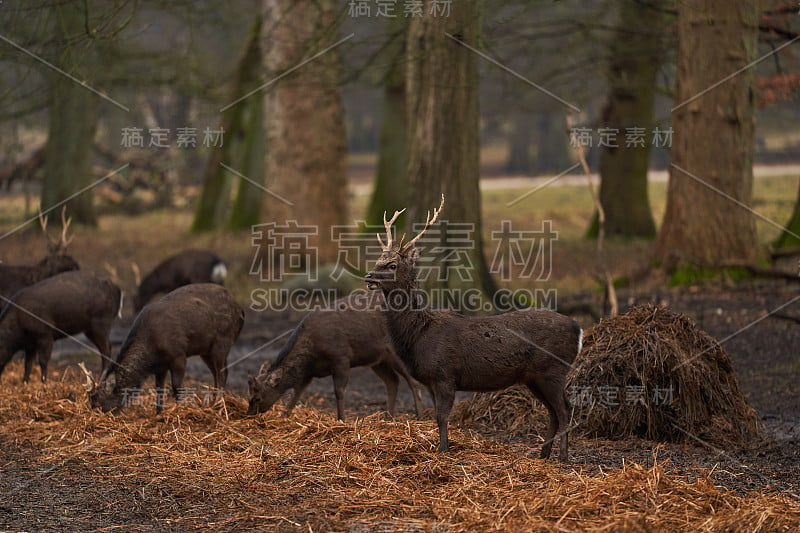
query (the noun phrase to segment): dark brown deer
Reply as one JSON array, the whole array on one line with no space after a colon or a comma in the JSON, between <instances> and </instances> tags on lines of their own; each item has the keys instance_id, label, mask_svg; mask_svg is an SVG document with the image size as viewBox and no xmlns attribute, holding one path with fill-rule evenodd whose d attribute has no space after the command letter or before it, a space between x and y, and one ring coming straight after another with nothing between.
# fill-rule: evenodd
<instances>
[{"instance_id":1,"label":"dark brown deer","mask_svg":"<svg viewBox=\"0 0 800 533\"><path fill-rule=\"evenodd\" d=\"M287 411L291 410L314 378L333 376L338 418L344 420L344 394L352 367L369 366L385 384L387 391L387 410L393 417L400 375L407 382L412 391L417 417L421 417L419 384L410 377L407 370L396 354L389 339L385 321L379 309L382 302L363 293L354 293L347 297L336 300L330 309L316 310L305 317L296 328L274 362L264 364L257 378L249 377L250 400L248 414L266 412L290 388L295 389Z\"/></svg>"},{"instance_id":2,"label":"dark brown deer","mask_svg":"<svg viewBox=\"0 0 800 533\"><path fill-rule=\"evenodd\" d=\"M156 411L160 412L163 405L163 390L167 372L170 371L173 393L178 401L186 369L187 357L199 355L211 371L215 388L223 388L227 380L227 359L229 352L240 333L244 322L244 312L225 288L215 284L191 284L174 290L161 299L146 306L137 316L114 362L105 370L98 383L92 382L89 398L91 407L99 407L104 411L117 410L124 407L125 399L131 392L139 390L147 377L154 374L157 393Z\"/></svg>"},{"instance_id":3,"label":"dark brown deer","mask_svg":"<svg viewBox=\"0 0 800 533\"><path fill-rule=\"evenodd\" d=\"M522 310L488 317L469 317L450 311L435 311L425 308L419 298L417 276L415 264L420 252L413 245L438 218L444 203L444 195L432 218L429 211L423 230L408 243L393 244L391 227L401 212L397 212L389 222L384 218L387 241L385 245L378 236L383 251L374 268L366 277L368 288L382 290L387 300L386 316L391 339L400 358L405 362L413 377L428 387L433 397L439 434L439 452L449 449L447 425L456 390L483 392L499 390L517 384L525 384L549 411L549 426L541 454L542 459L549 457L554 439L560 434L560 460L568 461L568 443L567 438L570 410L565 390L566 374L581 348L582 330L574 320L552 311L536 309Z\"/></svg>"},{"instance_id":4,"label":"dark brown deer","mask_svg":"<svg viewBox=\"0 0 800 533\"><path fill-rule=\"evenodd\" d=\"M214 253L207 250L187 250L169 257L163 261L144 277L138 289L138 293L134 299L134 304L137 314L157 293L168 293L182 286L199 283L214 283L223 286L227 273L227 268L223 260Z\"/></svg>"},{"instance_id":5,"label":"dark brown deer","mask_svg":"<svg viewBox=\"0 0 800 533\"><path fill-rule=\"evenodd\" d=\"M101 355L102 367L106 369L111 355L109 336L113 320L121 312L122 296L120 289L109 280L85 271L71 271L52 276L19 291L14 298L6 301L0 319L0 374L17 351L24 350L25 358L24 382L28 381L34 360L38 359L42 382L46 381L47 367L55 340L82 333L95 345Z\"/></svg>"},{"instance_id":6,"label":"dark brown deer","mask_svg":"<svg viewBox=\"0 0 800 533\"><path fill-rule=\"evenodd\" d=\"M8 265L0 264L0 296L10 298L21 289L34 284L44 279L66 271L78 270L79 266L74 258L66 254L66 249L75 236L67 238L67 233L72 219L65 219L65 210L62 210L62 230L59 240L52 239L47 231L47 217L40 214L39 219L43 232L48 241L48 254L35 265Z\"/></svg>"}]
</instances>

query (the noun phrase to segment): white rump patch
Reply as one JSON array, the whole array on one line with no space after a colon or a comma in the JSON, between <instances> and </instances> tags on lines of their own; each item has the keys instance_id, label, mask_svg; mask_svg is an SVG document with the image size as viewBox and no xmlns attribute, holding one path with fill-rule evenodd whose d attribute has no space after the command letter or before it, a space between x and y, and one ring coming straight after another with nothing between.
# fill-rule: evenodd
<instances>
[{"instance_id":1,"label":"white rump patch","mask_svg":"<svg viewBox=\"0 0 800 533\"><path fill-rule=\"evenodd\" d=\"M211 281L216 284L223 285L227 275L227 266L221 262L214 265L211 274Z\"/></svg>"}]
</instances>

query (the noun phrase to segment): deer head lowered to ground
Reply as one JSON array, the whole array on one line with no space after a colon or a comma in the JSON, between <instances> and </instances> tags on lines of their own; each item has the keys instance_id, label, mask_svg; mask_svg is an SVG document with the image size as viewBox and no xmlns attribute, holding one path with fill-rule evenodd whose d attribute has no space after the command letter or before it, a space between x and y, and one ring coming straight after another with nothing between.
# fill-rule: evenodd
<instances>
[{"instance_id":1,"label":"deer head lowered to ground","mask_svg":"<svg viewBox=\"0 0 800 533\"><path fill-rule=\"evenodd\" d=\"M541 453L542 458L549 457L554 439L560 435L559 459L568 461L568 426L570 418L570 408L565 390L566 375L581 348L582 331L579 325L569 317L545 309L528 309L488 317L468 317L452 311L438 311L425 308L419 300L417 276L415 264L420 252L413 246L426 230L436 222L444 204L444 195L439 208L429 213L423 230L409 242L394 244L391 227L401 212L396 212L388 222L384 213L386 243L378 236L383 251L374 268L366 277L368 288L383 291L387 301L385 314L391 339L400 358L406 363L412 376L429 388L433 398L439 434L439 452L449 449L447 423L457 390L483 392L499 390L517 384L524 384L545 405L549 414L549 426Z\"/></svg>"},{"instance_id":2,"label":"deer head lowered to ground","mask_svg":"<svg viewBox=\"0 0 800 533\"><path fill-rule=\"evenodd\" d=\"M417 417L421 416L419 384L411 378L404 364L397 356L389 339L385 321L379 309L383 298L378 301L366 294L357 292L333 302L330 309L315 310L300 322L274 362L265 362L257 378L249 377L250 402L248 414L254 414L266 411L290 388L295 389L287 411L292 409L313 378L333 376L338 418L344 420L344 393L352 367L369 366L385 384L387 391L387 410L393 417L399 377L403 377L412 391Z\"/></svg>"},{"instance_id":3,"label":"deer head lowered to ground","mask_svg":"<svg viewBox=\"0 0 800 533\"><path fill-rule=\"evenodd\" d=\"M59 239L53 239L47 231L47 217L39 213L39 221L43 232L48 241L48 254L35 265L8 265L0 264L0 296L11 298L18 291L23 288L34 284L44 279L63 272L80 269L78 263L66 253L67 246L71 243L74 237L67 237L71 219L65 219L65 209L61 209L62 229Z\"/></svg>"},{"instance_id":4,"label":"deer head lowered to ground","mask_svg":"<svg viewBox=\"0 0 800 533\"><path fill-rule=\"evenodd\" d=\"M160 413L163 403L163 392L166 375L169 370L174 395L178 400L186 369L187 357L199 355L212 372L215 388L222 388L227 380L227 360L229 352L240 333L244 322L244 311L225 288L215 284L191 284L177 289L156 302L148 305L139 313L115 360L104 372L98 384L91 380L89 398L91 407L100 407L103 411L117 410L123 407L128 394L139 389L147 377L154 374L158 399L155 410Z\"/></svg>"}]
</instances>

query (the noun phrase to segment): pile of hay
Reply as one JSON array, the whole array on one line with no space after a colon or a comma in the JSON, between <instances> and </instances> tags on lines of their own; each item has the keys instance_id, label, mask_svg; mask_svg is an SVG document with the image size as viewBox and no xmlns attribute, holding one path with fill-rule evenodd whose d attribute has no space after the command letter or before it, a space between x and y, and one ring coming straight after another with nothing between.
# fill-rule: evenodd
<instances>
[{"instance_id":1,"label":"pile of hay","mask_svg":"<svg viewBox=\"0 0 800 533\"><path fill-rule=\"evenodd\" d=\"M0 488L12 483L20 468L35 481L24 490L8 490L0 520L1 529L127 530L198 529L293 531L436 531L633 530L729 530L770 531L800 529L800 502L780 493L741 495L715 486L711 472L686 477L671 471L667 463L646 467L630 463L619 469L588 473L567 465L519 456L505 446L452 430L453 450L446 454L436 454L437 434L433 421L383 420L380 415L343 422L312 408L298 407L288 418L272 411L253 419L245 416L246 402L230 394L212 407L186 403L168 408L157 417L151 409L135 407L116 415L89 411L77 372L62 381L18 387L19 369L14 368L0 389L0 463L5 465ZM48 483L72 489L70 498L81 499L77 507L63 507L56 492L51 514L41 512L32 501ZM25 450L23 464L9 460L6 454L13 448Z\"/></svg>"},{"instance_id":2,"label":"pile of hay","mask_svg":"<svg viewBox=\"0 0 800 533\"><path fill-rule=\"evenodd\" d=\"M568 390L574 411L573 424L579 425L575 430L587 436L617 439L635 436L659 441L728 444L751 443L760 437L758 417L739 389L729 356L715 340L703 331L689 318L663 307L643 304L618 317L605 319L585 332L584 347L568 378ZM527 389L516 387L504 391L480 395L456 406L452 421L481 429L499 426L513 433L542 432L546 425L546 416Z\"/></svg>"},{"instance_id":3,"label":"pile of hay","mask_svg":"<svg viewBox=\"0 0 800 533\"><path fill-rule=\"evenodd\" d=\"M704 332L688 317L660 306L644 305L634 308L624 315L604 320L586 332L584 348L571 375L570 388L577 423L581 423L584 434L612 438L624 438L633 435L655 440L683 442L700 440L720 444L751 444L760 437L759 421L756 413L740 391L729 356L715 339Z\"/></svg>"}]
</instances>

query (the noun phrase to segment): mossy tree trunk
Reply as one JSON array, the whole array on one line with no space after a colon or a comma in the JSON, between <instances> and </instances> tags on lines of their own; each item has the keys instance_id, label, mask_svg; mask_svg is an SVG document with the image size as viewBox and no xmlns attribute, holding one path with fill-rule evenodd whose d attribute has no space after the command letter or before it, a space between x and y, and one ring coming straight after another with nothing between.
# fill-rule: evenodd
<instances>
[{"instance_id":1,"label":"mossy tree trunk","mask_svg":"<svg viewBox=\"0 0 800 533\"><path fill-rule=\"evenodd\" d=\"M242 144L242 153L239 159L242 166L242 172L248 179L240 179L232 211L229 218L228 227L233 230L248 228L259 223L263 203L264 159L263 149L265 141L264 133L263 98L259 95L253 97L251 102L245 107L243 120L247 134Z\"/></svg>"},{"instance_id":2,"label":"mossy tree trunk","mask_svg":"<svg viewBox=\"0 0 800 533\"><path fill-rule=\"evenodd\" d=\"M479 119L477 54L450 38L448 34L474 48L480 47L480 1L466 0L453 4L450 17L420 17L410 20L407 61L408 172L410 188L408 219L412 223L424 223L427 211L439 206L441 193L446 195L446 205L441 217L442 225L437 246L422 248L422 258L432 262L432 275L426 284L429 288L438 287L460 290L476 288L491 296L497 291L496 285L490 274L483 252L479 174ZM445 255L455 250L458 263L452 268L468 267L454 275L440 268L449 266L438 258L430 257L433 248L440 248ZM455 224L465 224L471 231L468 241L460 240L465 236L447 230Z\"/></svg>"},{"instance_id":3,"label":"mossy tree trunk","mask_svg":"<svg viewBox=\"0 0 800 533\"><path fill-rule=\"evenodd\" d=\"M746 207L752 205L754 132L754 69L745 67L757 58L758 4L757 0L744 0L732 3L721 0L686 0L678 3L678 21L677 84L672 119L674 133L666 211L656 244L657 257L670 271L685 263L714 267L730 261L754 261L760 254L753 215Z\"/></svg>"},{"instance_id":4,"label":"mossy tree trunk","mask_svg":"<svg viewBox=\"0 0 800 533\"><path fill-rule=\"evenodd\" d=\"M600 126L616 132L615 141L605 143L600 147L599 170L601 181L599 196L605 215L605 236L655 238L656 229L649 202L647 177L652 131L654 123L653 108L656 86L656 76L664 53L660 29L664 16L658 9L630 0L622 0L619 5L620 16L619 27L610 44L610 62L607 74L609 90ZM590 237L597 237L596 217L588 233Z\"/></svg>"},{"instance_id":5,"label":"mossy tree trunk","mask_svg":"<svg viewBox=\"0 0 800 533\"><path fill-rule=\"evenodd\" d=\"M41 209L45 211L90 186L95 180L92 172L93 162L93 140L95 135L97 119L98 96L75 81L59 73L48 73L50 81L49 129L45 152L44 179L41 194ZM61 3L53 7L56 23L55 29L58 41L64 43L55 62L58 67L91 85L95 85L94 77L98 52L94 42L85 33L85 5L81 2L72 1ZM69 200L66 204L68 216L75 222L93 226L97 224L92 191L88 189ZM84 36L89 41L79 47L75 43L76 35ZM51 216L52 223L57 223L58 217Z\"/></svg>"},{"instance_id":6,"label":"mossy tree trunk","mask_svg":"<svg viewBox=\"0 0 800 533\"><path fill-rule=\"evenodd\" d=\"M560 108L552 111L536 114L536 123L535 139L536 151L532 163L531 174L559 174L574 164L570 156L568 137L565 133L565 112Z\"/></svg>"},{"instance_id":7,"label":"mossy tree trunk","mask_svg":"<svg viewBox=\"0 0 800 533\"><path fill-rule=\"evenodd\" d=\"M263 105L260 95L252 95L231 106L223 112L221 127L224 131L222 146L214 146L205 170L202 189L196 208L192 231L199 232L223 228L229 213L231 190L237 176L227 169L222 164L234 169L245 178L238 177L237 197L227 225L234 229L250 226L258 222L262 199L260 185L263 181ZM230 94L232 102L258 87L261 80L262 58L260 43L260 30L261 24L259 19L254 25L249 36L245 53L239 63Z\"/></svg>"},{"instance_id":8,"label":"mossy tree trunk","mask_svg":"<svg viewBox=\"0 0 800 533\"><path fill-rule=\"evenodd\" d=\"M407 206L408 190L406 137L405 59L407 31L408 27L405 17L388 18L389 37L392 41L386 52L389 66L384 79L378 159L374 190L367 210L366 221L367 225L381 225L384 212L392 213ZM405 212L398 220L398 224L402 226L405 222Z\"/></svg>"},{"instance_id":9,"label":"mossy tree trunk","mask_svg":"<svg viewBox=\"0 0 800 533\"><path fill-rule=\"evenodd\" d=\"M784 248L793 248L800 247L800 184L799 182L797 197L793 212L784 230L779 236L773 245L775 249Z\"/></svg>"},{"instance_id":10,"label":"mossy tree trunk","mask_svg":"<svg viewBox=\"0 0 800 533\"><path fill-rule=\"evenodd\" d=\"M509 154L505 166L505 172L509 174L530 174L532 170L531 148L533 133L535 126L534 119L531 113L521 112L516 112L511 120L511 130L509 138Z\"/></svg>"}]
</instances>

